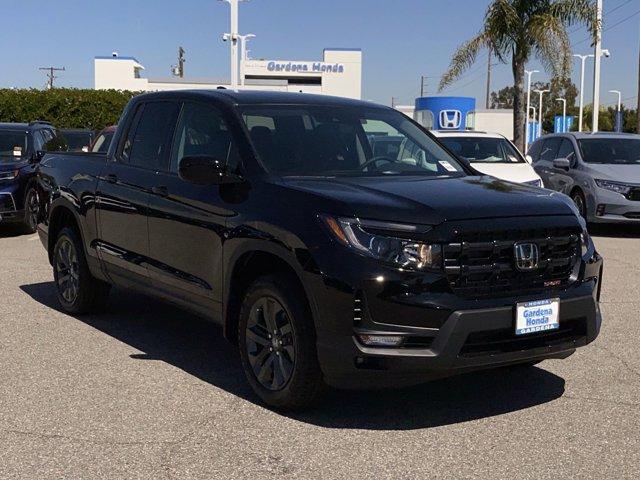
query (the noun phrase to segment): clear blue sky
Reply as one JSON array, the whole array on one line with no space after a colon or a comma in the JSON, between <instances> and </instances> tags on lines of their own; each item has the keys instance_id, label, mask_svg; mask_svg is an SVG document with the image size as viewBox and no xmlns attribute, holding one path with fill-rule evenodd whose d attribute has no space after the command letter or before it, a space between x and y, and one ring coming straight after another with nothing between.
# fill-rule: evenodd
<instances>
[{"instance_id":1,"label":"clear blue sky","mask_svg":"<svg viewBox=\"0 0 640 480\"><path fill-rule=\"evenodd\" d=\"M0 11L3 27L0 31L3 58L0 73L0 87L42 87L46 80L39 66L66 66L57 83L62 86L93 87L93 57L119 51L121 55L135 56L146 68L146 76L168 76L179 44L187 50L187 76L228 78L228 47L220 41L220 34L228 30L229 6L217 0L114 0L98 1L76 0L1 0ZM306 60L320 59L323 47L361 47L364 55L364 98L388 104L392 96L400 103L412 103L419 92L419 75L438 76L445 70L456 47L479 30L488 0L251 0L240 5L240 31L258 35L250 44L252 57ZM640 38L640 0L605 0L604 46L612 51L612 57L603 61L602 102L611 104L615 98L607 90L621 89L627 104L636 104L638 49ZM444 93L475 96L483 104L485 83L486 55L482 54L467 75ZM493 90L512 83L510 66L500 64L494 68ZM586 31L582 27L570 35L577 53L589 53ZM431 78L429 92L433 93L437 78ZM538 74L534 79L547 80L549 74ZM592 99L588 78L586 100ZM578 82L578 69L574 67L574 82ZM529 67L542 70L534 61Z\"/></svg>"}]
</instances>

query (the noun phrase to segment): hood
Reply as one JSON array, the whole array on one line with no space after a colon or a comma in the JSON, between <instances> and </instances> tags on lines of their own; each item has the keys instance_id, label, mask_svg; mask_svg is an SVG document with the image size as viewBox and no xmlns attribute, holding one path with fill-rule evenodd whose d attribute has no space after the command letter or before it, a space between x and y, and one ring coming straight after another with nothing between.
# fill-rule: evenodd
<instances>
[{"instance_id":1,"label":"hood","mask_svg":"<svg viewBox=\"0 0 640 480\"><path fill-rule=\"evenodd\" d=\"M14 157L2 156L0 159L0 172L4 171L13 170L17 168L20 168L28 164L28 161L22 157Z\"/></svg>"},{"instance_id":2,"label":"hood","mask_svg":"<svg viewBox=\"0 0 640 480\"><path fill-rule=\"evenodd\" d=\"M320 179L314 178L284 178L282 186L318 196L324 200L323 213L360 217L371 219L433 225L452 220L487 219L504 217L558 215L575 215L570 199L562 194L519 184L505 182L488 176L470 177L439 179L420 177L373 177Z\"/></svg>"},{"instance_id":3,"label":"hood","mask_svg":"<svg viewBox=\"0 0 640 480\"><path fill-rule=\"evenodd\" d=\"M591 164L587 164L587 171L595 178L633 184L640 184L640 164L632 165Z\"/></svg>"},{"instance_id":4,"label":"hood","mask_svg":"<svg viewBox=\"0 0 640 480\"><path fill-rule=\"evenodd\" d=\"M534 170L532 166L527 163L499 163L477 162L471 162L472 167L483 174L492 176L500 179L517 183L521 183L530 181L539 180L540 178Z\"/></svg>"}]
</instances>

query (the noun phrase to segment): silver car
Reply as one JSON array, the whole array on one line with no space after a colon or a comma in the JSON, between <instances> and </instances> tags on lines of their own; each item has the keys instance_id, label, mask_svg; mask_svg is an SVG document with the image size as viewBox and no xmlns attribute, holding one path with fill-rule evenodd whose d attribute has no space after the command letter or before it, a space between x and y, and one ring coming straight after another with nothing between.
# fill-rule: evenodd
<instances>
[{"instance_id":1,"label":"silver car","mask_svg":"<svg viewBox=\"0 0 640 480\"><path fill-rule=\"evenodd\" d=\"M640 223L640 135L615 133L567 133L548 135L541 138L532 145L528 153L535 169L542 179L546 188L558 191L570 196L585 219L590 222L636 222Z\"/></svg>"}]
</instances>

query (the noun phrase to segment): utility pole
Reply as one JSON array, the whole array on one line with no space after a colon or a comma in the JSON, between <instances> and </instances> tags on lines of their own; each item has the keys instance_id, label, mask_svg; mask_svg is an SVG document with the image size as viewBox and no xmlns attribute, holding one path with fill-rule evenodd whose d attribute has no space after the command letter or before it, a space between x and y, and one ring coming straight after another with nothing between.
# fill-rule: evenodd
<instances>
[{"instance_id":1,"label":"utility pole","mask_svg":"<svg viewBox=\"0 0 640 480\"><path fill-rule=\"evenodd\" d=\"M426 84L428 77L423 75L421 77L420 96L421 98L425 96L427 84Z\"/></svg>"},{"instance_id":2,"label":"utility pole","mask_svg":"<svg viewBox=\"0 0 640 480\"><path fill-rule=\"evenodd\" d=\"M593 97L593 112L592 131L597 132L599 128L600 89L601 57L602 59L602 22L603 0L597 0L597 29L594 53L594 74Z\"/></svg>"},{"instance_id":3,"label":"utility pole","mask_svg":"<svg viewBox=\"0 0 640 480\"><path fill-rule=\"evenodd\" d=\"M577 54L572 55L581 60L581 71L580 90L579 111L578 128L578 132L582 131L583 118L584 96L584 83L585 65L585 61L589 58L593 58L594 56L593 54L583 55Z\"/></svg>"},{"instance_id":4,"label":"utility pole","mask_svg":"<svg viewBox=\"0 0 640 480\"><path fill-rule=\"evenodd\" d=\"M529 113L531 105L530 106L531 94L531 76L535 73L540 72L536 70L529 71L525 70L527 77L527 112L525 116L526 117L525 128L525 146L523 154L527 153L529 141ZM535 121L535 114L534 119Z\"/></svg>"},{"instance_id":5,"label":"utility pole","mask_svg":"<svg viewBox=\"0 0 640 480\"><path fill-rule=\"evenodd\" d=\"M492 58L491 51L489 48L488 55L487 80L486 83L486 93L485 108L488 109L490 108L490 95L492 62L491 64Z\"/></svg>"},{"instance_id":6,"label":"utility pole","mask_svg":"<svg viewBox=\"0 0 640 480\"><path fill-rule=\"evenodd\" d=\"M637 106L636 114L637 122L636 132L640 134L640 47L639 45L638 54L639 56L638 77Z\"/></svg>"},{"instance_id":7,"label":"utility pole","mask_svg":"<svg viewBox=\"0 0 640 480\"><path fill-rule=\"evenodd\" d=\"M185 51L181 45L178 50L178 62L176 66L172 66L171 70L174 75L180 77L180 78L184 78L184 64L186 61L184 57Z\"/></svg>"},{"instance_id":8,"label":"utility pole","mask_svg":"<svg viewBox=\"0 0 640 480\"><path fill-rule=\"evenodd\" d=\"M46 75L48 79L47 82L47 89L53 89L54 87L54 80L59 77L54 73L57 71L66 71L65 67L58 68L60 67L56 67L50 66L52 67L40 67L39 70L48 72Z\"/></svg>"}]
</instances>

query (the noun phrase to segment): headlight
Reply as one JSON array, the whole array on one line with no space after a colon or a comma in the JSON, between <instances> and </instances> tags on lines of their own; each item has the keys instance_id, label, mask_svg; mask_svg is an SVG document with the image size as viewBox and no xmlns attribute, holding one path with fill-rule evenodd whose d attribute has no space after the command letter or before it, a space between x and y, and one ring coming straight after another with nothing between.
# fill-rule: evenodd
<instances>
[{"instance_id":1,"label":"headlight","mask_svg":"<svg viewBox=\"0 0 640 480\"><path fill-rule=\"evenodd\" d=\"M536 187L542 188L543 186L543 184L541 179L536 179L536 180L524 182L524 184Z\"/></svg>"},{"instance_id":2,"label":"headlight","mask_svg":"<svg viewBox=\"0 0 640 480\"><path fill-rule=\"evenodd\" d=\"M320 216L321 219L335 240L361 254L381 261L402 267L420 270L427 269L440 268L442 264L442 250L440 245L399 238L393 235L405 235L409 236L413 233L423 233L431 228L411 225L362 220L353 218L337 218L330 216ZM388 231L389 235L378 234L381 231Z\"/></svg>"},{"instance_id":3,"label":"headlight","mask_svg":"<svg viewBox=\"0 0 640 480\"><path fill-rule=\"evenodd\" d=\"M628 195L633 187L625 184L606 180L596 179L595 178L595 182L598 187L605 189L624 195Z\"/></svg>"},{"instance_id":4,"label":"headlight","mask_svg":"<svg viewBox=\"0 0 640 480\"><path fill-rule=\"evenodd\" d=\"M0 181L7 180L12 180L16 178L19 174L20 171L17 169L12 171L0 172Z\"/></svg>"}]
</instances>

